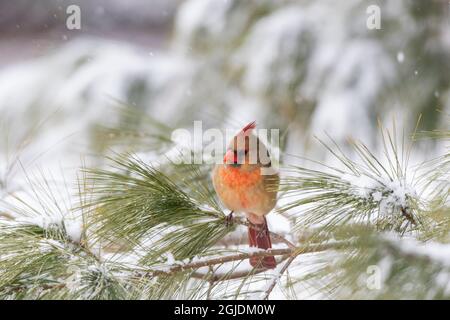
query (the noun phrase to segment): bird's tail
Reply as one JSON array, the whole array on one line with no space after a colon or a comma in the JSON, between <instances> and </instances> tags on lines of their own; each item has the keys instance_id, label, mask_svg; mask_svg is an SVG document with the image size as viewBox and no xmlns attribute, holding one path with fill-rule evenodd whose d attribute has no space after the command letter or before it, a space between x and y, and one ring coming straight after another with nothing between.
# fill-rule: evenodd
<instances>
[{"instance_id":1,"label":"bird's tail","mask_svg":"<svg viewBox=\"0 0 450 320\"><path fill-rule=\"evenodd\" d=\"M266 218L264 216L264 222L260 224L254 224L249 222L248 232L249 242L250 247L256 247L262 249L270 249L272 246ZM276 266L276 259L272 256L268 256L264 257L250 257L250 264L254 267L262 267L270 269L274 269Z\"/></svg>"}]
</instances>

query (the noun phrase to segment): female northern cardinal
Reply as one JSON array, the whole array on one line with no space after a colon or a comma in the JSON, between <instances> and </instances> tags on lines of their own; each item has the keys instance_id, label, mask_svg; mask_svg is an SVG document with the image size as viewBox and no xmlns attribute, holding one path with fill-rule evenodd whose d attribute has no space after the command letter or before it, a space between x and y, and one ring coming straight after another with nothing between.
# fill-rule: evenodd
<instances>
[{"instance_id":1,"label":"female northern cardinal","mask_svg":"<svg viewBox=\"0 0 450 320\"><path fill-rule=\"evenodd\" d=\"M224 159L224 164L216 165L213 172L213 185L219 197L225 206L231 210L230 219L233 212L244 212L249 222L248 234L250 246L265 249L271 248L271 241L265 216L275 207L279 182L279 175L272 171L268 171L271 167L270 156L266 147L252 132L256 125L252 122L243 128L233 139L228 147ZM250 264L254 267L275 268L276 264L275 257L250 257Z\"/></svg>"}]
</instances>

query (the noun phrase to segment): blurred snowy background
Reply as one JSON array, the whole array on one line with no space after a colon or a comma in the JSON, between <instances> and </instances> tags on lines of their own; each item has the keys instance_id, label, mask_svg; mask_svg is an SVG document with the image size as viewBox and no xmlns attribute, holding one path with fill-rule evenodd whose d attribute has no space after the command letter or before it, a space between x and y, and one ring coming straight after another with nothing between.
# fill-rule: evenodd
<instances>
[{"instance_id":1,"label":"blurred snowy background","mask_svg":"<svg viewBox=\"0 0 450 320\"><path fill-rule=\"evenodd\" d=\"M312 136L327 133L341 145L351 137L361 139L373 150L380 148L377 120L389 126L394 118L398 129L408 137L421 114L420 130L448 129L450 108L450 3L446 0L403 0L399 1L327 0L248 0L126 0L0 0L0 199L9 202L17 195L29 201L38 192L56 187L55 194L65 197L60 188L67 189L66 207L74 205L70 193L79 168L82 164L102 162L104 152L114 146L108 136L99 135L98 128L103 125L136 132L152 131L154 122L119 111L119 104L125 104L173 128L191 128L194 120L202 120L204 128L212 127L236 129L254 119L260 128L279 128L282 134L285 164L294 160L289 154L327 160L323 149L314 140ZM418 161L440 154L445 146L428 139L418 141ZM70 30L66 27L67 7L74 4L81 8L81 30ZM381 30L367 29L367 7L375 4L381 8ZM271 230L279 232L289 232L289 222L280 216L270 215ZM81 229L79 221L65 227L78 238ZM154 146L150 144L136 149L148 153ZM53 202L53 195L48 194L45 201ZM166 129L155 124L155 131ZM53 186L45 186L46 181L51 181ZM50 223L44 219L37 224ZM131 140L124 143L131 146Z\"/></svg>"},{"instance_id":2,"label":"blurred snowy background","mask_svg":"<svg viewBox=\"0 0 450 320\"><path fill-rule=\"evenodd\" d=\"M70 180L82 162L93 159L109 145L95 134L96 126L106 123L121 125L121 114L113 111L121 101L174 128L191 127L194 120L203 120L204 127L235 128L255 119L262 128L281 128L286 153L323 159L324 155L313 142L312 136L328 133L340 144L350 137L360 138L373 148L378 146L377 119L387 124L395 117L398 127L413 130L421 113L420 129L429 130L447 128L450 105L450 3L442 0L363 1L305 0L292 1L280 0L239 1L235 0L113 0L0 0L0 195L12 194L28 183L23 173L38 168L38 172L62 172ZM81 30L68 30L66 8L73 3L81 7ZM381 30L367 29L367 7L374 4L381 8ZM437 154L441 147L428 140L419 143L422 154ZM134 119L134 131L148 123Z\"/></svg>"}]
</instances>

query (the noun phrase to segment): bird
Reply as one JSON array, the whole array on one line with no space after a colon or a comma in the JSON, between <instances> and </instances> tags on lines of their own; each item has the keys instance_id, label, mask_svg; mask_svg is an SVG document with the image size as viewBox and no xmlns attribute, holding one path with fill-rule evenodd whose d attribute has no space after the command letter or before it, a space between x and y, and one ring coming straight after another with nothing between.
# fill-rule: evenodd
<instances>
[{"instance_id":1,"label":"bird","mask_svg":"<svg viewBox=\"0 0 450 320\"><path fill-rule=\"evenodd\" d=\"M223 205L232 212L227 217L227 221L232 221L234 212L244 213L248 222L248 232L249 246L266 250L272 247L266 216L276 206L279 183L279 175L272 167L269 152L264 144L253 132L256 126L255 120L241 129L230 142L224 155L223 162L215 165L212 174L213 185L216 192ZM273 269L277 266L274 256L257 257L253 256L249 260L251 267Z\"/></svg>"}]
</instances>

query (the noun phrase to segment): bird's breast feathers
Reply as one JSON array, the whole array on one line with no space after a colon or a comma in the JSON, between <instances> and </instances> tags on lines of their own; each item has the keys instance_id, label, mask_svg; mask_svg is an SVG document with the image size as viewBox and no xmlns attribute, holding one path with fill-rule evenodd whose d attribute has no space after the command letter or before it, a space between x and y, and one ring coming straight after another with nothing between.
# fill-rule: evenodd
<instances>
[{"instance_id":1,"label":"bird's breast feathers","mask_svg":"<svg viewBox=\"0 0 450 320\"><path fill-rule=\"evenodd\" d=\"M218 174L225 185L229 187L238 189L243 188L245 189L255 185L262 182L262 177L260 173L260 168L250 171L243 171L237 168L232 167L228 168L221 166L218 170Z\"/></svg>"},{"instance_id":2,"label":"bird's breast feathers","mask_svg":"<svg viewBox=\"0 0 450 320\"><path fill-rule=\"evenodd\" d=\"M265 214L272 209L275 204L276 198L276 192L266 190L264 179L266 177L261 175L260 168L250 171L244 171L237 168L221 166L217 166L215 171L213 180L216 191L222 201L230 210L252 212L258 214Z\"/></svg>"}]
</instances>

